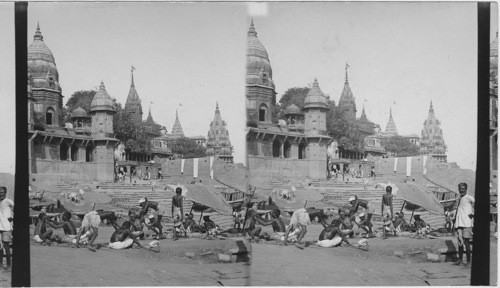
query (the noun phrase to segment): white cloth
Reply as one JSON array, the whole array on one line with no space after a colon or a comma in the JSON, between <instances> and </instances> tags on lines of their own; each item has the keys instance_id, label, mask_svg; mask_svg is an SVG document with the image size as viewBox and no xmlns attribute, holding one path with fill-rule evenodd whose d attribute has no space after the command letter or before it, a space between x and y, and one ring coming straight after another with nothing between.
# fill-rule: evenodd
<instances>
[{"instance_id":1,"label":"white cloth","mask_svg":"<svg viewBox=\"0 0 500 288\"><path fill-rule=\"evenodd\" d=\"M396 172L397 170L398 158L395 158L394 164L394 168L393 171Z\"/></svg>"},{"instance_id":2,"label":"white cloth","mask_svg":"<svg viewBox=\"0 0 500 288\"><path fill-rule=\"evenodd\" d=\"M125 240L120 242L113 242L108 244L108 247L113 249L117 249L117 250L129 248L133 243L133 239L129 238Z\"/></svg>"},{"instance_id":3,"label":"white cloth","mask_svg":"<svg viewBox=\"0 0 500 288\"><path fill-rule=\"evenodd\" d=\"M475 200L472 196L468 194L460 198L456 216L455 227L465 227L463 228L471 227L473 226L473 222L469 215L474 213L473 211L473 207Z\"/></svg>"},{"instance_id":4,"label":"white cloth","mask_svg":"<svg viewBox=\"0 0 500 288\"><path fill-rule=\"evenodd\" d=\"M412 165L411 167L412 163L412 157L407 157L406 160L407 160L406 171L406 176L410 177L411 175Z\"/></svg>"},{"instance_id":5,"label":"white cloth","mask_svg":"<svg viewBox=\"0 0 500 288\"><path fill-rule=\"evenodd\" d=\"M423 158L423 174L425 175L427 171L426 167L427 155L424 155Z\"/></svg>"},{"instance_id":6,"label":"white cloth","mask_svg":"<svg viewBox=\"0 0 500 288\"><path fill-rule=\"evenodd\" d=\"M4 200L0 202L0 231L8 231L12 230L12 222L9 221L8 218L13 218L13 211L14 203L12 200L5 198Z\"/></svg>"},{"instance_id":7,"label":"white cloth","mask_svg":"<svg viewBox=\"0 0 500 288\"><path fill-rule=\"evenodd\" d=\"M214 178L213 165L214 158L212 155L210 158L210 176L212 180Z\"/></svg>"},{"instance_id":8,"label":"white cloth","mask_svg":"<svg viewBox=\"0 0 500 288\"><path fill-rule=\"evenodd\" d=\"M185 159L181 159L181 174L183 174L184 170Z\"/></svg>"},{"instance_id":9,"label":"white cloth","mask_svg":"<svg viewBox=\"0 0 500 288\"><path fill-rule=\"evenodd\" d=\"M319 241L317 243L318 246L327 248L336 246L340 244L342 240L342 238L338 236L337 236L328 241L328 239Z\"/></svg>"},{"instance_id":10,"label":"white cloth","mask_svg":"<svg viewBox=\"0 0 500 288\"><path fill-rule=\"evenodd\" d=\"M193 177L196 178L198 177L198 168L199 158L194 158L193 161Z\"/></svg>"}]
</instances>

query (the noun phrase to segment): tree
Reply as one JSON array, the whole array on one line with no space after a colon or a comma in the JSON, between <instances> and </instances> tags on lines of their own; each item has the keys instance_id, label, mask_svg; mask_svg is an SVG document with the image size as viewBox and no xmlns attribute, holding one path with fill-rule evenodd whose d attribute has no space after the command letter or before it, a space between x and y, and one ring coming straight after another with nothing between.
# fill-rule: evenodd
<instances>
[{"instance_id":1,"label":"tree","mask_svg":"<svg viewBox=\"0 0 500 288\"><path fill-rule=\"evenodd\" d=\"M395 156L400 157L419 156L419 147L411 142L409 139L399 136L394 136L389 138L382 140L382 145L386 151L395 154Z\"/></svg>"},{"instance_id":2,"label":"tree","mask_svg":"<svg viewBox=\"0 0 500 288\"><path fill-rule=\"evenodd\" d=\"M364 146L364 138L359 132L357 128L357 124L356 120L352 120L348 118L344 112L337 107L334 106L334 103L329 103L330 109L327 113L327 129L329 134L332 138L338 142L338 147L345 150L354 151L361 151Z\"/></svg>"},{"instance_id":3,"label":"tree","mask_svg":"<svg viewBox=\"0 0 500 288\"><path fill-rule=\"evenodd\" d=\"M67 109L65 115L64 115L66 123L67 122L69 122L70 118L70 113L79 107L83 108L87 113L90 111L91 103L93 98L96 93L96 91L90 90L81 90L73 93L68 100L65 105Z\"/></svg>"},{"instance_id":4,"label":"tree","mask_svg":"<svg viewBox=\"0 0 500 288\"><path fill-rule=\"evenodd\" d=\"M171 150L174 155L178 155L179 157L184 159L193 158L200 158L206 156L206 148L197 144L195 140L185 137L177 139L173 142L171 146Z\"/></svg>"},{"instance_id":5,"label":"tree","mask_svg":"<svg viewBox=\"0 0 500 288\"><path fill-rule=\"evenodd\" d=\"M292 104L294 104L301 109L304 107L304 101L310 89L311 88L305 87L293 87L295 88L290 88L287 90L285 92L282 96L279 101L280 105L285 109Z\"/></svg>"},{"instance_id":6,"label":"tree","mask_svg":"<svg viewBox=\"0 0 500 288\"><path fill-rule=\"evenodd\" d=\"M136 122L130 113L121 108L121 104L116 102L115 107L116 113L114 116L114 130L115 138L121 141L125 146L125 150L130 152L137 153L150 154L152 147L151 141L153 137L148 133L146 131L144 122Z\"/></svg>"}]
</instances>

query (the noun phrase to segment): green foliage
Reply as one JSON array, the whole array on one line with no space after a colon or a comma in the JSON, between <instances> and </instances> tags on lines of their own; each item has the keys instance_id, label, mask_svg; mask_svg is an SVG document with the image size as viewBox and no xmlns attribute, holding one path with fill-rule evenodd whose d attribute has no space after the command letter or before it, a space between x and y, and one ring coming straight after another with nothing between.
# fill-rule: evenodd
<instances>
[{"instance_id":1,"label":"green foliage","mask_svg":"<svg viewBox=\"0 0 500 288\"><path fill-rule=\"evenodd\" d=\"M346 117L346 114L337 107L334 106L334 103L330 103L330 111L327 112L327 129L330 136L336 140L337 140L339 148L346 150L353 151L362 151L364 146L364 138L359 132L357 128L357 122Z\"/></svg>"},{"instance_id":2,"label":"green foliage","mask_svg":"<svg viewBox=\"0 0 500 288\"><path fill-rule=\"evenodd\" d=\"M292 104L294 104L301 109L304 107L304 101L310 89L311 88L305 87L293 87L295 88L291 88L287 89L279 101L279 104L280 102L282 108L285 109Z\"/></svg>"},{"instance_id":3,"label":"green foliage","mask_svg":"<svg viewBox=\"0 0 500 288\"><path fill-rule=\"evenodd\" d=\"M121 108L121 104L117 103L115 107L117 113L114 116L114 130L115 138L119 140L125 144L125 149L131 152L135 153L139 153L150 154L152 148L151 141L153 137L148 133L144 126L145 124L134 121L132 115Z\"/></svg>"},{"instance_id":4,"label":"green foliage","mask_svg":"<svg viewBox=\"0 0 500 288\"><path fill-rule=\"evenodd\" d=\"M409 139L399 136L395 136L382 140L382 145L386 151L394 154L394 156L400 157L419 156L419 148L416 144L411 143Z\"/></svg>"},{"instance_id":5,"label":"green foliage","mask_svg":"<svg viewBox=\"0 0 500 288\"><path fill-rule=\"evenodd\" d=\"M72 111L79 107L83 108L87 113L89 113L92 100L96 92L92 90L81 90L73 93L70 97L66 103L65 108L63 108L63 116L65 122L70 122L70 115Z\"/></svg>"},{"instance_id":6,"label":"green foliage","mask_svg":"<svg viewBox=\"0 0 500 288\"><path fill-rule=\"evenodd\" d=\"M197 158L206 157L206 148L201 146L197 144L195 140L186 137L182 137L173 141L171 148L172 153L182 159Z\"/></svg>"}]
</instances>

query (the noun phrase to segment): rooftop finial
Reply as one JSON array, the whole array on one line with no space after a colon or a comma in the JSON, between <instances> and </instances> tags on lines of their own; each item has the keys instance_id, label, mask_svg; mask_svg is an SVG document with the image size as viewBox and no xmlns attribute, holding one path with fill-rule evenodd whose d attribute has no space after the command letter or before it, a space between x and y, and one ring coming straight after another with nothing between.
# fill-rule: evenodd
<instances>
[{"instance_id":1,"label":"rooftop finial","mask_svg":"<svg viewBox=\"0 0 500 288\"><path fill-rule=\"evenodd\" d=\"M346 84L348 81L348 73L347 71L349 67L350 69L350 67L346 61L345 72L345 80Z\"/></svg>"},{"instance_id":2,"label":"rooftop finial","mask_svg":"<svg viewBox=\"0 0 500 288\"><path fill-rule=\"evenodd\" d=\"M43 37L40 30L39 23L38 21L37 23L37 28L34 36L34 40L42 40L43 42Z\"/></svg>"},{"instance_id":3,"label":"rooftop finial","mask_svg":"<svg viewBox=\"0 0 500 288\"><path fill-rule=\"evenodd\" d=\"M176 107L176 119L178 119L178 109Z\"/></svg>"},{"instance_id":4,"label":"rooftop finial","mask_svg":"<svg viewBox=\"0 0 500 288\"><path fill-rule=\"evenodd\" d=\"M251 24L248 32L248 36L256 36L257 34L257 33L254 26L253 18L251 18Z\"/></svg>"},{"instance_id":5,"label":"rooftop finial","mask_svg":"<svg viewBox=\"0 0 500 288\"><path fill-rule=\"evenodd\" d=\"M103 81L102 79L99 87L99 90L101 90L105 89L105 86Z\"/></svg>"},{"instance_id":6,"label":"rooftop finial","mask_svg":"<svg viewBox=\"0 0 500 288\"><path fill-rule=\"evenodd\" d=\"M316 87L314 86L319 87L319 86L316 76L313 83L313 87Z\"/></svg>"},{"instance_id":7,"label":"rooftop finial","mask_svg":"<svg viewBox=\"0 0 500 288\"><path fill-rule=\"evenodd\" d=\"M431 99L430 104L430 109L433 109L433 104Z\"/></svg>"},{"instance_id":8,"label":"rooftop finial","mask_svg":"<svg viewBox=\"0 0 500 288\"><path fill-rule=\"evenodd\" d=\"M219 105L217 100L216 103L216 110L219 110Z\"/></svg>"},{"instance_id":9,"label":"rooftop finial","mask_svg":"<svg viewBox=\"0 0 500 288\"><path fill-rule=\"evenodd\" d=\"M390 118L392 118L392 107L390 107Z\"/></svg>"},{"instance_id":10,"label":"rooftop finial","mask_svg":"<svg viewBox=\"0 0 500 288\"><path fill-rule=\"evenodd\" d=\"M132 86L136 85L134 83L133 71L135 70L135 68L132 64L131 69L131 86Z\"/></svg>"}]
</instances>

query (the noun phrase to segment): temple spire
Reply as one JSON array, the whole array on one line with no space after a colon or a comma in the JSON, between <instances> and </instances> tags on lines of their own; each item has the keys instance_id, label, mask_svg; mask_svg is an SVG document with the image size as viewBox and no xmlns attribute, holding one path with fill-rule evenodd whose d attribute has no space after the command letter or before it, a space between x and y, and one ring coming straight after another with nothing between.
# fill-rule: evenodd
<instances>
[{"instance_id":1,"label":"temple spire","mask_svg":"<svg viewBox=\"0 0 500 288\"><path fill-rule=\"evenodd\" d=\"M430 109L433 109L433 104L431 99L430 104Z\"/></svg>"},{"instance_id":2,"label":"temple spire","mask_svg":"<svg viewBox=\"0 0 500 288\"><path fill-rule=\"evenodd\" d=\"M135 68L132 64L131 69L131 86L135 86L134 81L133 70L134 72Z\"/></svg>"},{"instance_id":3,"label":"temple spire","mask_svg":"<svg viewBox=\"0 0 500 288\"><path fill-rule=\"evenodd\" d=\"M39 40L43 41L43 36L42 36L39 24L39 22L37 22L37 28L34 36L34 40Z\"/></svg>"},{"instance_id":4,"label":"temple spire","mask_svg":"<svg viewBox=\"0 0 500 288\"><path fill-rule=\"evenodd\" d=\"M345 72L345 82L348 83L348 71L347 71L350 67L346 61Z\"/></svg>"},{"instance_id":5,"label":"temple spire","mask_svg":"<svg viewBox=\"0 0 500 288\"><path fill-rule=\"evenodd\" d=\"M253 18L251 18L251 24L248 32L248 36L256 36L257 34L257 33L254 26Z\"/></svg>"}]
</instances>

